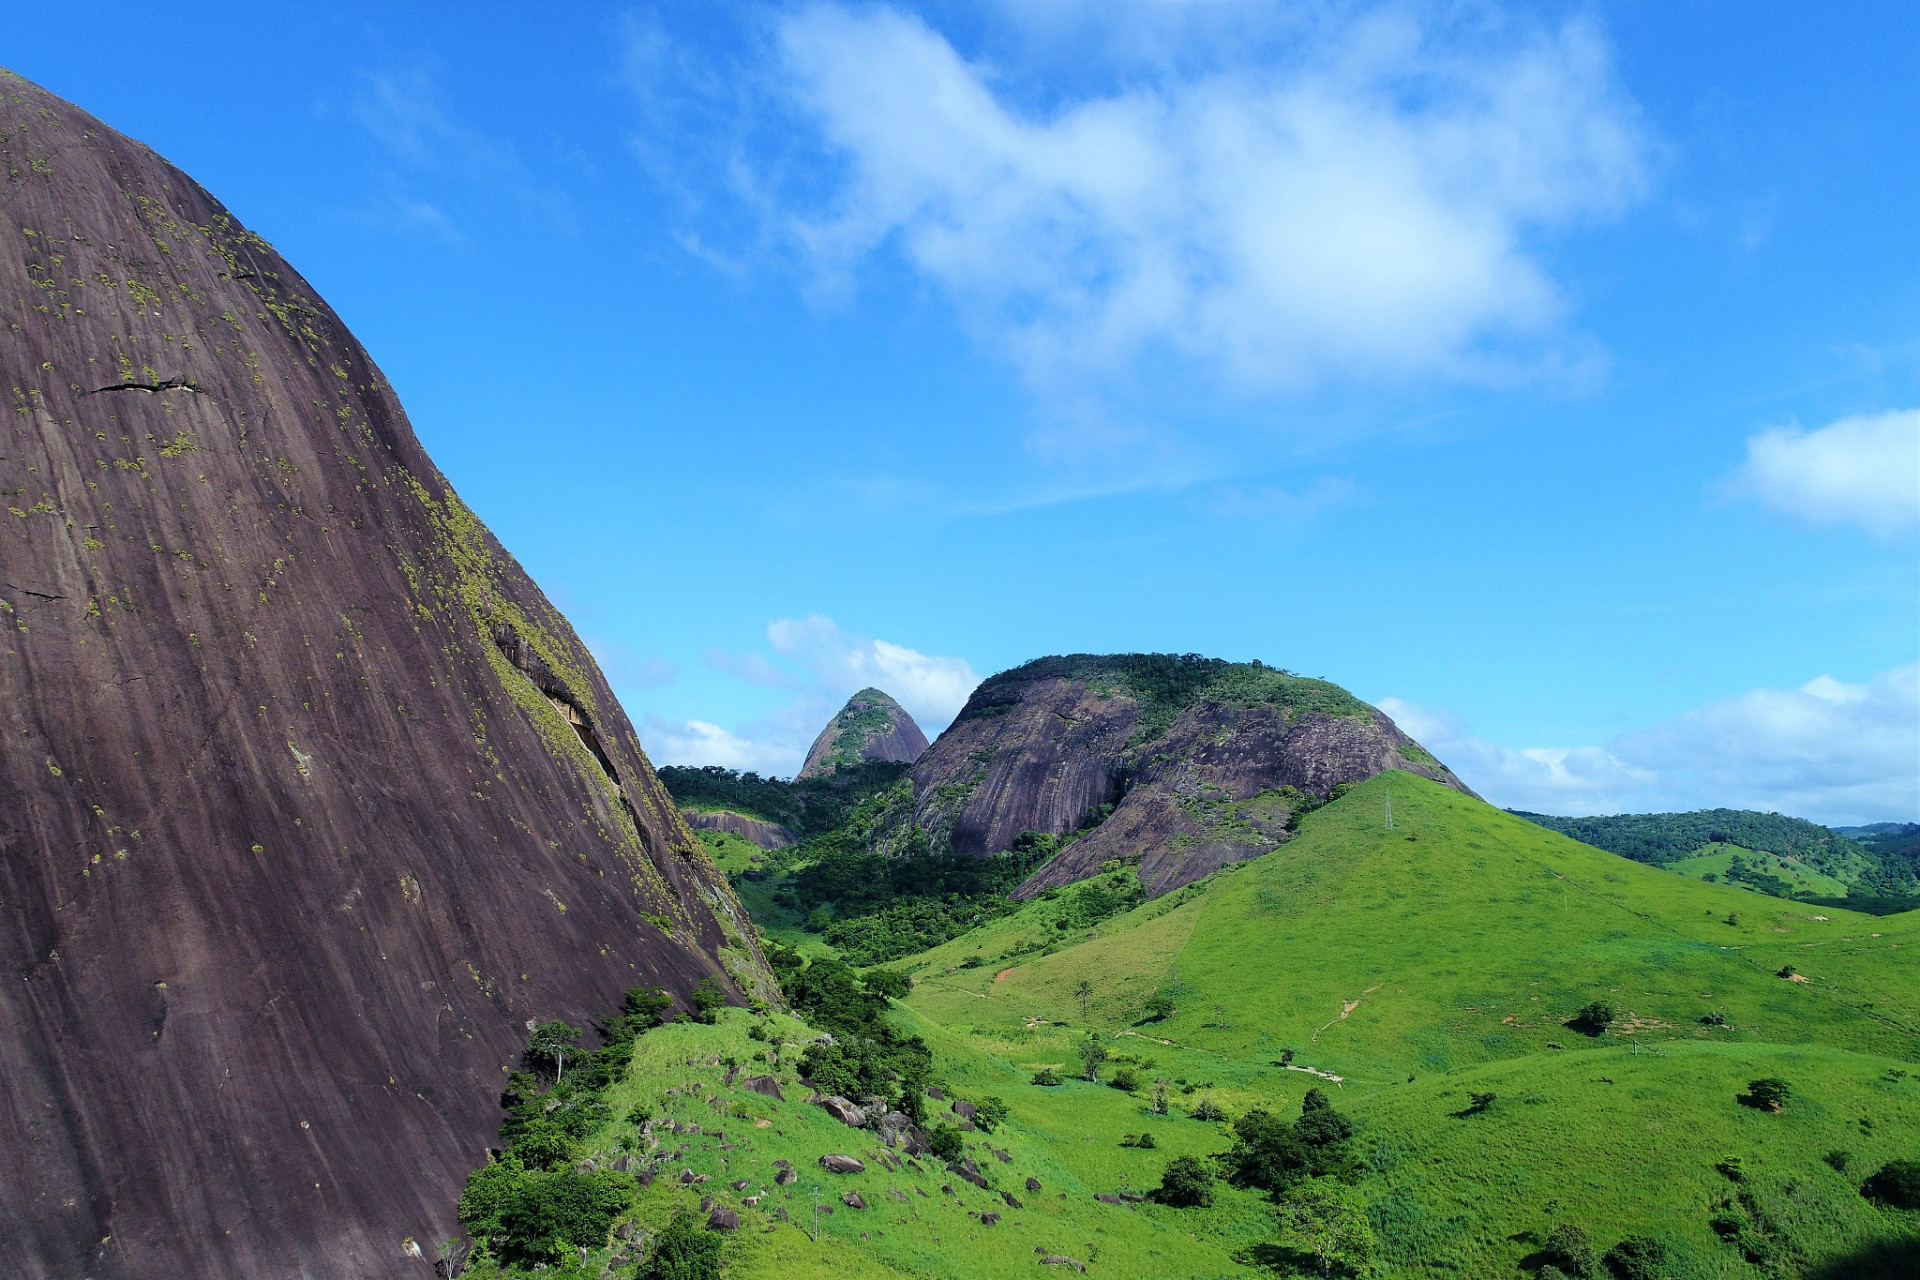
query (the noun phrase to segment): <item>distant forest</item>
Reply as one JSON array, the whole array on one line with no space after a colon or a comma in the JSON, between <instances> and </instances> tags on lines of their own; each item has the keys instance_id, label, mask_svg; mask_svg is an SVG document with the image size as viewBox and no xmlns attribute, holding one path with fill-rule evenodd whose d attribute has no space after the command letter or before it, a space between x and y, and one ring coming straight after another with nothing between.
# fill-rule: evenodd
<instances>
[{"instance_id":1,"label":"distant forest","mask_svg":"<svg viewBox=\"0 0 1920 1280\"><path fill-rule=\"evenodd\" d=\"M1795 858L1868 894L1901 895L1916 891L1916 871L1920 871L1920 851L1912 840L1858 842L1812 822L1775 813L1722 809L1683 813L1629 814L1583 817L1560 817L1513 810L1516 815L1591 845L1643 863L1663 865L1692 856L1704 846L1719 843Z\"/></svg>"},{"instance_id":2,"label":"distant forest","mask_svg":"<svg viewBox=\"0 0 1920 1280\"><path fill-rule=\"evenodd\" d=\"M825 776L795 781L764 777L753 771L737 771L718 766L664 766L657 775L680 806L697 809L725 809L781 824L803 839L839 827L862 801L888 789L910 766L900 762L864 761L854 765L844 765Z\"/></svg>"}]
</instances>

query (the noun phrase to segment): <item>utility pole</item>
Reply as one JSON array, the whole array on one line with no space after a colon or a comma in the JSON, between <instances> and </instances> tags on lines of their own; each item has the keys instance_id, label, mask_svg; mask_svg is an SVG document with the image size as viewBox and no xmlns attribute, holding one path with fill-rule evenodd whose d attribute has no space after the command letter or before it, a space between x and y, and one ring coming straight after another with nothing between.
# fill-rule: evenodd
<instances>
[{"instance_id":1,"label":"utility pole","mask_svg":"<svg viewBox=\"0 0 1920 1280\"><path fill-rule=\"evenodd\" d=\"M813 1198L813 1218L812 1235L814 1243L818 1242L819 1225L818 1221L819 1215L819 1200L820 1188L818 1184L814 1184L811 1189Z\"/></svg>"},{"instance_id":2,"label":"utility pole","mask_svg":"<svg viewBox=\"0 0 1920 1280\"><path fill-rule=\"evenodd\" d=\"M1391 805L1391 794L1390 789L1386 791L1385 810L1385 827L1388 831L1394 829L1394 822Z\"/></svg>"}]
</instances>

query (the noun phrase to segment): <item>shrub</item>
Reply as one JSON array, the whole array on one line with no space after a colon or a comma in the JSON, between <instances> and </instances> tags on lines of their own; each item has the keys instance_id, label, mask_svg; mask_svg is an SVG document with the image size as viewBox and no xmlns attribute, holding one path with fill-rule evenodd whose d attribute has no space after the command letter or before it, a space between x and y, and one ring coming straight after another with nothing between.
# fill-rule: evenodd
<instances>
[{"instance_id":1,"label":"shrub","mask_svg":"<svg viewBox=\"0 0 1920 1280\"><path fill-rule=\"evenodd\" d=\"M717 1018L717 1012L727 1004L727 992L715 976L707 975L695 988L691 995L695 1021L706 1024L713 1024Z\"/></svg>"},{"instance_id":2,"label":"shrub","mask_svg":"<svg viewBox=\"0 0 1920 1280\"><path fill-rule=\"evenodd\" d=\"M1598 1037L1604 1034L1611 1023L1615 1020L1616 1012L1610 1003L1603 1001L1593 1001L1584 1006L1562 1025L1591 1037Z\"/></svg>"},{"instance_id":3,"label":"shrub","mask_svg":"<svg viewBox=\"0 0 1920 1280\"><path fill-rule=\"evenodd\" d=\"M1063 1082L1057 1072L1052 1067L1046 1067L1034 1073L1031 1082L1035 1085L1047 1087L1059 1086Z\"/></svg>"},{"instance_id":4,"label":"shrub","mask_svg":"<svg viewBox=\"0 0 1920 1280\"><path fill-rule=\"evenodd\" d=\"M1219 1122L1227 1119L1225 1110L1220 1105L1209 1099L1202 1099L1193 1106L1189 1113L1190 1117L1195 1120L1205 1122Z\"/></svg>"},{"instance_id":5,"label":"shrub","mask_svg":"<svg viewBox=\"0 0 1920 1280\"><path fill-rule=\"evenodd\" d=\"M928 1143L933 1155L943 1161L954 1161L961 1157L963 1150L963 1140L961 1131L953 1125L943 1121L936 1124L928 1135Z\"/></svg>"},{"instance_id":6,"label":"shrub","mask_svg":"<svg viewBox=\"0 0 1920 1280\"><path fill-rule=\"evenodd\" d=\"M682 1211L658 1235L646 1260L636 1274L636 1280L718 1280L721 1274L721 1238L715 1233L704 1229L692 1214Z\"/></svg>"},{"instance_id":7,"label":"shrub","mask_svg":"<svg viewBox=\"0 0 1920 1280\"><path fill-rule=\"evenodd\" d=\"M1129 1066L1124 1066L1115 1071L1108 1083L1111 1088L1130 1093L1137 1091L1141 1085L1139 1079L1133 1068Z\"/></svg>"},{"instance_id":8,"label":"shrub","mask_svg":"<svg viewBox=\"0 0 1920 1280\"><path fill-rule=\"evenodd\" d=\"M1083 1077L1089 1081L1096 1080L1099 1067L1106 1061L1108 1054L1106 1047L1091 1033L1078 1045L1077 1051L1082 1063Z\"/></svg>"},{"instance_id":9,"label":"shrub","mask_svg":"<svg viewBox=\"0 0 1920 1280\"><path fill-rule=\"evenodd\" d=\"M1160 1186L1151 1193L1156 1202L1174 1207L1206 1207L1212 1204L1214 1175L1201 1158L1189 1155L1177 1157L1167 1164Z\"/></svg>"},{"instance_id":10,"label":"shrub","mask_svg":"<svg viewBox=\"0 0 1920 1280\"><path fill-rule=\"evenodd\" d=\"M1481 1114L1491 1109L1498 1096L1492 1092L1470 1092L1469 1096L1470 1102L1465 1114Z\"/></svg>"},{"instance_id":11,"label":"shrub","mask_svg":"<svg viewBox=\"0 0 1920 1280\"><path fill-rule=\"evenodd\" d=\"M1008 1104L1002 1098L995 1096L986 1096L979 1099L973 1119L980 1129L990 1133L1006 1120L1009 1110Z\"/></svg>"},{"instance_id":12,"label":"shrub","mask_svg":"<svg viewBox=\"0 0 1920 1280\"><path fill-rule=\"evenodd\" d=\"M1670 1276L1673 1263L1671 1251L1663 1242L1649 1237L1637 1236L1623 1239L1607 1252L1604 1259L1605 1265L1618 1280L1666 1280Z\"/></svg>"},{"instance_id":13,"label":"shrub","mask_svg":"<svg viewBox=\"0 0 1920 1280\"><path fill-rule=\"evenodd\" d=\"M1825 1154L1822 1158L1825 1163L1842 1175L1846 1173L1851 1162L1851 1153L1843 1149L1834 1149Z\"/></svg>"},{"instance_id":14,"label":"shrub","mask_svg":"<svg viewBox=\"0 0 1920 1280\"><path fill-rule=\"evenodd\" d=\"M1888 1163L1868 1178L1862 1186L1862 1194L1896 1209L1920 1209L1920 1160L1896 1160Z\"/></svg>"},{"instance_id":15,"label":"shrub","mask_svg":"<svg viewBox=\"0 0 1920 1280\"><path fill-rule=\"evenodd\" d=\"M1763 1078L1748 1081L1747 1092L1738 1098L1741 1105L1774 1113L1783 1111L1792 1094L1791 1086L1785 1081L1775 1078Z\"/></svg>"},{"instance_id":16,"label":"shrub","mask_svg":"<svg viewBox=\"0 0 1920 1280\"><path fill-rule=\"evenodd\" d=\"M500 1206L498 1216L503 1260L520 1265L557 1261L572 1249L604 1245L614 1220L630 1206L636 1189L632 1175L611 1172L579 1173L568 1169L524 1174L511 1186Z\"/></svg>"},{"instance_id":17,"label":"shrub","mask_svg":"<svg viewBox=\"0 0 1920 1280\"><path fill-rule=\"evenodd\" d=\"M1595 1280L1599 1275L1599 1259L1597 1251L1585 1230L1571 1224L1558 1224L1550 1231L1540 1251L1543 1264L1555 1266L1573 1280Z\"/></svg>"},{"instance_id":18,"label":"shrub","mask_svg":"<svg viewBox=\"0 0 1920 1280\"><path fill-rule=\"evenodd\" d=\"M1142 1021L1161 1021L1172 1015L1176 1010L1175 1002L1170 995L1162 991L1156 991L1146 1002Z\"/></svg>"},{"instance_id":19,"label":"shrub","mask_svg":"<svg viewBox=\"0 0 1920 1280\"><path fill-rule=\"evenodd\" d=\"M1284 1238L1314 1257L1323 1273L1330 1273L1337 1265L1351 1272L1364 1272L1377 1246L1359 1193L1331 1178L1312 1178L1291 1187L1281 1199L1275 1212Z\"/></svg>"},{"instance_id":20,"label":"shrub","mask_svg":"<svg viewBox=\"0 0 1920 1280\"><path fill-rule=\"evenodd\" d=\"M1331 1109L1331 1103L1321 1088L1315 1086L1309 1088L1302 1101L1302 1115L1317 1111Z\"/></svg>"}]
</instances>

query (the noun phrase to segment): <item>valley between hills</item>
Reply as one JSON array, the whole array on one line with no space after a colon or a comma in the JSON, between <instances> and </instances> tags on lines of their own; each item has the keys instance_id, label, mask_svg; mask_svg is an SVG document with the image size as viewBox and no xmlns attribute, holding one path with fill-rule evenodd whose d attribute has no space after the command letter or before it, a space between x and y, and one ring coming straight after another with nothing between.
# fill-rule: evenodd
<instances>
[{"instance_id":1,"label":"valley between hills","mask_svg":"<svg viewBox=\"0 0 1920 1280\"><path fill-rule=\"evenodd\" d=\"M1834 832L1780 816L1724 812L1567 820L1498 810L1382 712L1333 683L1266 664L1170 654L1050 655L989 677L932 743L884 690L857 692L790 779L652 764L599 666L566 620L435 469L373 359L291 265L186 174L86 112L9 73L0 84L7 323L0 643L0 942L0 1273L37 1280L232 1280L454 1275L490 1280L944 1277L1895 1277L1920 1275L1920 986L1915 829Z\"/></svg>"}]
</instances>

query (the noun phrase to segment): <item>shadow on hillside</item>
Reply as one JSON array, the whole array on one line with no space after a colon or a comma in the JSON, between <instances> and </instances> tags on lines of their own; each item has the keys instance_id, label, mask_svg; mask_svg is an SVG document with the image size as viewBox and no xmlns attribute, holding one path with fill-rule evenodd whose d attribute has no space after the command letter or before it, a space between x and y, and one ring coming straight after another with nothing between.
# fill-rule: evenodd
<instances>
[{"instance_id":1,"label":"shadow on hillside","mask_svg":"<svg viewBox=\"0 0 1920 1280\"><path fill-rule=\"evenodd\" d=\"M1920 1280L1920 1240L1877 1242L1853 1253L1811 1268L1804 1273L1805 1280Z\"/></svg>"}]
</instances>

